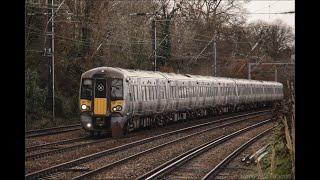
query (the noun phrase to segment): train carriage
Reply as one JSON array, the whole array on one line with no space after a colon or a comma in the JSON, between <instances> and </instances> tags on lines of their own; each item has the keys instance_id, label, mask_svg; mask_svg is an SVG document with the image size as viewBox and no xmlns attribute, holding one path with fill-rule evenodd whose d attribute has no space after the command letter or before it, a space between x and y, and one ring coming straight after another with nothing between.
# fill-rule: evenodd
<instances>
[{"instance_id":1,"label":"train carriage","mask_svg":"<svg viewBox=\"0 0 320 180\"><path fill-rule=\"evenodd\" d=\"M111 131L113 136L121 136L125 133L143 127L162 125L170 122L182 120L223 112L238 110L255 107L262 104L266 104L283 99L282 83L239 79L183 74L166 73L125 69L109 67L99 67L90 70L82 74L80 84L80 98L79 102L80 110L80 117L83 128L91 133L105 131Z\"/></svg>"}]
</instances>

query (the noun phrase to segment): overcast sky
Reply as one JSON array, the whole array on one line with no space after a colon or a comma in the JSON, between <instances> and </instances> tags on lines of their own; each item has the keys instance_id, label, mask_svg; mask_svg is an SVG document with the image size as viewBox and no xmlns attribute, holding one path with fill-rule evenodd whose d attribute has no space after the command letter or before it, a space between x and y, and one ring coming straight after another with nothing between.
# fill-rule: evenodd
<instances>
[{"instance_id":1,"label":"overcast sky","mask_svg":"<svg viewBox=\"0 0 320 180\"><path fill-rule=\"evenodd\" d=\"M295 1L293 0L253 0L250 2L243 6L251 13L275 13L293 11L295 10ZM248 17L248 22L250 22L256 20L261 20L269 22L271 22L277 19L279 19L283 20L283 21L294 29L295 23L295 14L249 14Z\"/></svg>"}]
</instances>

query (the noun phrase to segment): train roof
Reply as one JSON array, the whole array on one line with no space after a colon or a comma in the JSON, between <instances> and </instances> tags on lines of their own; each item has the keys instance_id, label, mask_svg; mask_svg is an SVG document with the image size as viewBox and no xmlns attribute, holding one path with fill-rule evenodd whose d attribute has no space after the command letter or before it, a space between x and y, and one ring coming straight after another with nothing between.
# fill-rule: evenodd
<instances>
[{"instance_id":1,"label":"train roof","mask_svg":"<svg viewBox=\"0 0 320 180\"><path fill-rule=\"evenodd\" d=\"M246 83L255 84L260 84L269 85L282 86L282 84L278 82L270 81L263 81L244 79L221 77L206 76L187 74L181 74L171 73L157 72L141 70L126 69L114 67L98 67L93 69L92 69L82 74L82 77L89 77L96 73L102 73L106 72L113 77L119 77L123 78L130 77L135 77L156 78L164 78L170 80L182 80L187 81L191 80L204 81L211 81L221 83L227 83L248 84Z\"/></svg>"}]
</instances>

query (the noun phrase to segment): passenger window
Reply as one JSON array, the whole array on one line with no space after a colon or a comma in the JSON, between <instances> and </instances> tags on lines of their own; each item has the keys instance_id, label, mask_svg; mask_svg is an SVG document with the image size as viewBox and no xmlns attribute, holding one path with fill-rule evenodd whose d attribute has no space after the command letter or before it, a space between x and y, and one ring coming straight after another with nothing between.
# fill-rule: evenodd
<instances>
[{"instance_id":1,"label":"passenger window","mask_svg":"<svg viewBox=\"0 0 320 180\"><path fill-rule=\"evenodd\" d=\"M183 98L186 98L186 87L183 87Z\"/></svg>"},{"instance_id":2,"label":"passenger window","mask_svg":"<svg viewBox=\"0 0 320 180\"><path fill-rule=\"evenodd\" d=\"M204 92L205 90L204 96L207 97L208 95L208 91L207 87L204 87Z\"/></svg>"},{"instance_id":3,"label":"passenger window","mask_svg":"<svg viewBox=\"0 0 320 180\"><path fill-rule=\"evenodd\" d=\"M137 101L138 99L138 95L137 86L136 85L134 86L135 92L135 97Z\"/></svg>"},{"instance_id":4,"label":"passenger window","mask_svg":"<svg viewBox=\"0 0 320 180\"><path fill-rule=\"evenodd\" d=\"M175 87L172 87L173 97L174 98L176 98L176 92Z\"/></svg>"},{"instance_id":5,"label":"passenger window","mask_svg":"<svg viewBox=\"0 0 320 180\"><path fill-rule=\"evenodd\" d=\"M144 101L144 95L145 97L144 91L144 87L141 87L141 101Z\"/></svg>"},{"instance_id":6,"label":"passenger window","mask_svg":"<svg viewBox=\"0 0 320 180\"><path fill-rule=\"evenodd\" d=\"M186 87L187 97L188 99L190 96L190 88L188 87Z\"/></svg>"},{"instance_id":7,"label":"passenger window","mask_svg":"<svg viewBox=\"0 0 320 180\"><path fill-rule=\"evenodd\" d=\"M182 90L181 97L182 98L184 98L185 94L184 87L181 87L181 92Z\"/></svg>"},{"instance_id":8,"label":"passenger window","mask_svg":"<svg viewBox=\"0 0 320 180\"><path fill-rule=\"evenodd\" d=\"M191 97L194 97L194 87L192 87L191 90Z\"/></svg>"},{"instance_id":9,"label":"passenger window","mask_svg":"<svg viewBox=\"0 0 320 180\"><path fill-rule=\"evenodd\" d=\"M186 98L190 97L189 96L188 87L186 87Z\"/></svg>"},{"instance_id":10,"label":"passenger window","mask_svg":"<svg viewBox=\"0 0 320 180\"><path fill-rule=\"evenodd\" d=\"M172 95L174 100L176 98L175 91L174 85L173 87L172 85L172 90L173 94Z\"/></svg>"},{"instance_id":11,"label":"passenger window","mask_svg":"<svg viewBox=\"0 0 320 180\"><path fill-rule=\"evenodd\" d=\"M201 87L201 97L204 97L204 87Z\"/></svg>"},{"instance_id":12,"label":"passenger window","mask_svg":"<svg viewBox=\"0 0 320 180\"><path fill-rule=\"evenodd\" d=\"M167 86L164 86L165 97L166 99L169 98L169 91L167 90Z\"/></svg>"},{"instance_id":13,"label":"passenger window","mask_svg":"<svg viewBox=\"0 0 320 180\"><path fill-rule=\"evenodd\" d=\"M187 89L188 88L184 87L184 94L185 94L184 98L187 98Z\"/></svg>"},{"instance_id":14,"label":"passenger window","mask_svg":"<svg viewBox=\"0 0 320 180\"><path fill-rule=\"evenodd\" d=\"M145 87L143 85L142 89L142 93L143 97L142 96L142 101L145 101L145 95L146 97L145 91Z\"/></svg>"},{"instance_id":15,"label":"passenger window","mask_svg":"<svg viewBox=\"0 0 320 180\"><path fill-rule=\"evenodd\" d=\"M148 87L145 87L145 101L148 101L149 96L148 98L149 95L147 94L149 94Z\"/></svg>"},{"instance_id":16,"label":"passenger window","mask_svg":"<svg viewBox=\"0 0 320 180\"><path fill-rule=\"evenodd\" d=\"M154 100L154 95L155 91L154 93L154 87L152 86L150 86L150 96L151 100Z\"/></svg>"},{"instance_id":17,"label":"passenger window","mask_svg":"<svg viewBox=\"0 0 320 180\"><path fill-rule=\"evenodd\" d=\"M206 95L204 96L209 97L210 95L209 88L207 87L205 87L206 93Z\"/></svg>"},{"instance_id":18,"label":"passenger window","mask_svg":"<svg viewBox=\"0 0 320 180\"><path fill-rule=\"evenodd\" d=\"M174 95L174 90L172 85L171 87L171 91L173 100L175 98Z\"/></svg>"},{"instance_id":19,"label":"passenger window","mask_svg":"<svg viewBox=\"0 0 320 180\"><path fill-rule=\"evenodd\" d=\"M135 101L135 95L134 97L135 93L134 90L134 86L131 86L131 96L130 97L131 101Z\"/></svg>"},{"instance_id":20,"label":"passenger window","mask_svg":"<svg viewBox=\"0 0 320 180\"><path fill-rule=\"evenodd\" d=\"M175 87L174 86L172 87L173 91L173 98L175 99L176 98Z\"/></svg>"},{"instance_id":21,"label":"passenger window","mask_svg":"<svg viewBox=\"0 0 320 180\"><path fill-rule=\"evenodd\" d=\"M148 101L148 87L145 87L145 101Z\"/></svg>"},{"instance_id":22,"label":"passenger window","mask_svg":"<svg viewBox=\"0 0 320 180\"><path fill-rule=\"evenodd\" d=\"M164 99L166 95L165 94L165 87L162 87L162 99Z\"/></svg>"},{"instance_id":23,"label":"passenger window","mask_svg":"<svg viewBox=\"0 0 320 180\"><path fill-rule=\"evenodd\" d=\"M148 93L149 95L148 87L145 87L145 100L148 101L149 96Z\"/></svg>"},{"instance_id":24,"label":"passenger window","mask_svg":"<svg viewBox=\"0 0 320 180\"><path fill-rule=\"evenodd\" d=\"M185 98L185 87L182 87L182 98Z\"/></svg>"},{"instance_id":25,"label":"passenger window","mask_svg":"<svg viewBox=\"0 0 320 180\"><path fill-rule=\"evenodd\" d=\"M151 99L153 102L154 98L154 90L153 86L150 86L150 91Z\"/></svg>"},{"instance_id":26,"label":"passenger window","mask_svg":"<svg viewBox=\"0 0 320 180\"><path fill-rule=\"evenodd\" d=\"M142 101L145 101L145 92L144 87L145 86L141 87Z\"/></svg>"},{"instance_id":27,"label":"passenger window","mask_svg":"<svg viewBox=\"0 0 320 180\"><path fill-rule=\"evenodd\" d=\"M138 98L137 93L137 86L135 85L133 86L134 92L134 99L136 102Z\"/></svg>"},{"instance_id":28,"label":"passenger window","mask_svg":"<svg viewBox=\"0 0 320 180\"><path fill-rule=\"evenodd\" d=\"M150 86L148 87L149 95L149 99L151 102L152 99L152 95L153 97L152 92L152 86Z\"/></svg>"},{"instance_id":29,"label":"passenger window","mask_svg":"<svg viewBox=\"0 0 320 180\"><path fill-rule=\"evenodd\" d=\"M188 96L187 87L184 87L184 98L187 98Z\"/></svg>"},{"instance_id":30,"label":"passenger window","mask_svg":"<svg viewBox=\"0 0 320 180\"><path fill-rule=\"evenodd\" d=\"M205 87L205 97L208 97L208 87Z\"/></svg>"}]
</instances>

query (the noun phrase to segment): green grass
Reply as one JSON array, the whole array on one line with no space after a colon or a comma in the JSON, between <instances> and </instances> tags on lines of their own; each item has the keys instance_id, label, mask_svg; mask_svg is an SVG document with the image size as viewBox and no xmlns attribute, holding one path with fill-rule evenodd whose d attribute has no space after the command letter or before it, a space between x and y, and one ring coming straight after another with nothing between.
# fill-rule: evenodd
<instances>
[{"instance_id":1,"label":"green grass","mask_svg":"<svg viewBox=\"0 0 320 180\"><path fill-rule=\"evenodd\" d=\"M275 132L272 137L270 137L267 141L267 143L270 143L270 146L267 148L268 154L263 157L259 163L259 164L254 165L255 170L256 171L251 174L242 177L241 179L255 180L260 179L273 179L277 180L284 179L293 179L294 176L292 172L292 167L291 156L285 144L284 138L285 138L284 134L283 129L280 124L280 127L276 128ZM274 154L272 153L273 149L272 144L274 144L275 152ZM271 170L271 164L274 163L274 167L272 171Z\"/></svg>"},{"instance_id":2,"label":"green grass","mask_svg":"<svg viewBox=\"0 0 320 180\"><path fill-rule=\"evenodd\" d=\"M274 146L269 146L268 151L269 153L263 158L261 162L261 166L264 176L263 178L268 179L293 179L291 155L285 143L285 139L283 127L282 128L280 124L280 127L276 129L274 134L272 138L269 141L271 145L273 144ZM271 165L273 162L274 166L272 170L271 169ZM274 147L274 154L272 153L273 149Z\"/></svg>"}]
</instances>

